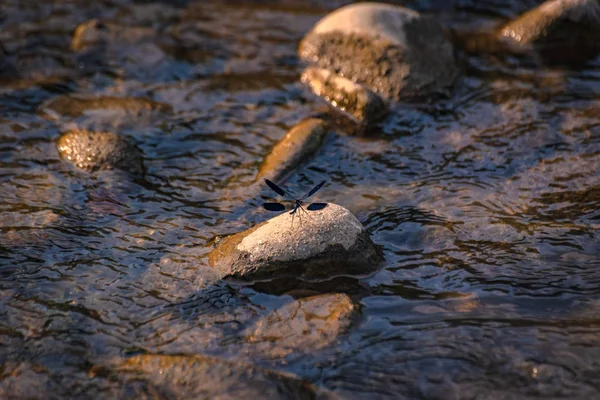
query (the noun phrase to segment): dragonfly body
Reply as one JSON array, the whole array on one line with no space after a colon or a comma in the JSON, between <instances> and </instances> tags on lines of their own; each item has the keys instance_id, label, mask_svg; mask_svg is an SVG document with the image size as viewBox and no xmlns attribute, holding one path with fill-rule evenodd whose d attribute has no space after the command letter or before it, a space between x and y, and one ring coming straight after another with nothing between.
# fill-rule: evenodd
<instances>
[{"instance_id":1,"label":"dragonfly body","mask_svg":"<svg viewBox=\"0 0 600 400\"><path fill-rule=\"evenodd\" d=\"M303 202L300 200L295 200L294 203L293 209L290 213L290 215L294 215L297 211L298 209L302 207Z\"/></svg>"},{"instance_id":2,"label":"dragonfly body","mask_svg":"<svg viewBox=\"0 0 600 400\"><path fill-rule=\"evenodd\" d=\"M305 204L304 200L316 193L325 183L325 181L321 182L300 199L292 197L283 189L268 179L265 179L266 184L279 195L289 198L285 200L293 203L292 210L290 211L290 215L294 216L299 209L306 212L303 206ZM281 211L285 210L285 206L280 203L264 203L264 208L270 211ZM326 207L326 203L312 203L306 208L312 211L320 210Z\"/></svg>"}]
</instances>

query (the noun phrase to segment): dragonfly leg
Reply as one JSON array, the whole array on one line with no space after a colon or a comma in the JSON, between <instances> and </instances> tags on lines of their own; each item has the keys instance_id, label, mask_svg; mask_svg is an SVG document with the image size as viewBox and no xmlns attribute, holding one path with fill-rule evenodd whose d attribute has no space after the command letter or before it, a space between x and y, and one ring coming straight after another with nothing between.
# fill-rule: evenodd
<instances>
[{"instance_id":1,"label":"dragonfly leg","mask_svg":"<svg viewBox=\"0 0 600 400\"><path fill-rule=\"evenodd\" d=\"M310 217L310 214L301 206L298 207L311 219L313 219L311 215Z\"/></svg>"}]
</instances>

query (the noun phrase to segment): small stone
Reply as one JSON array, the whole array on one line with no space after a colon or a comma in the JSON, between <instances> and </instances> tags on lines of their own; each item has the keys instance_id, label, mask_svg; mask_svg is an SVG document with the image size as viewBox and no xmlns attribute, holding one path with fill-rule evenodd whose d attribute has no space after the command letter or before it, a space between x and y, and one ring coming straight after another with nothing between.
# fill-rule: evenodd
<instances>
[{"instance_id":1,"label":"small stone","mask_svg":"<svg viewBox=\"0 0 600 400\"><path fill-rule=\"evenodd\" d=\"M172 107L167 104L156 102L147 98L133 97L113 97L109 96L90 98L66 96L62 96L51 100L43 108L63 116L76 117L83 115L87 112L92 111L104 111L109 110L123 112L133 117L140 116L154 112L169 113L172 111Z\"/></svg>"},{"instance_id":2,"label":"small stone","mask_svg":"<svg viewBox=\"0 0 600 400\"><path fill-rule=\"evenodd\" d=\"M113 43L126 44L140 44L140 42L154 38L157 32L152 27L124 26L109 22L104 22L97 19L92 19L78 25L74 31L71 43L71 49L77 52L87 50L92 47L100 45L108 45Z\"/></svg>"},{"instance_id":3,"label":"small stone","mask_svg":"<svg viewBox=\"0 0 600 400\"><path fill-rule=\"evenodd\" d=\"M311 118L301 122L288 131L282 140L275 145L263 163L258 173L257 179L266 178L277 181L281 181L304 161L315 154L319 149L328 131L328 127L326 122L319 119Z\"/></svg>"},{"instance_id":4,"label":"small stone","mask_svg":"<svg viewBox=\"0 0 600 400\"><path fill-rule=\"evenodd\" d=\"M57 142L57 149L62 158L67 160L79 168L92 172L98 170L117 169L121 169L135 175L142 175L144 170L143 165L143 158L141 152L130 139L110 132L95 132L84 130L73 130L62 135Z\"/></svg>"},{"instance_id":5,"label":"small stone","mask_svg":"<svg viewBox=\"0 0 600 400\"><path fill-rule=\"evenodd\" d=\"M294 217L287 212L262 223L248 230L223 239L209 255L209 264L225 277L229 276L241 279L292 277L296 278L315 279L346 275L363 275L375 271L383 257L371 240L363 226L350 211L338 205L330 203L321 210L303 212L300 209Z\"/></svg>"}]
</instances>

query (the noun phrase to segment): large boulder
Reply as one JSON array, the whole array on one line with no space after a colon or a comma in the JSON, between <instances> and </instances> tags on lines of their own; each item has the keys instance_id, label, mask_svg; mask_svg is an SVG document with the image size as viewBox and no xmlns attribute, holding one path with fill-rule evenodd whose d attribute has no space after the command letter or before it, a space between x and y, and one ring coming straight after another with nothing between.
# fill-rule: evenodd
<instances>
[{"instance_id":1,"label":"large boulder","mask_svg":"<svg viewBox=\"0 0 600 400\"><path fill-rule=\"evenodd\" d=\"M497 35L501 42L511 49L520 52L538 50L545 56L565 61L574 58L578 59L585 58L597 53L600 48L600 3L596 0L549 0L505 25L498 31Z\"/></svg>"},{"instance_id":2,"label":"large boulder","mask_svg":"<svg viewBox=\"0 0 600 400\"><path fill-rule=\"evenodd\" d=\"M241 279L256 279L286 277L295 277L309 279L316 279L344 275L363 275L374 271L382 260L382 256L362 225L350 211L336 204L328 204L324 209L303 213L300 209L295 217L287 212L262 223L248 230L223 239L209 255L209 264L225 277L229 276Z\"/></svg>"},{"instance_id":3,"label":"large boulder","mask_svg":"<svg viewBox=\"0 0 600 400\"><path fill-rule=\"evenodd\" d=\"M318 94L341 103L328 87L345 87L353 91L352 86L358 84L357 90L365 88L379 95L386 100L419 100L439 94L445 94L459 74L451 43L447 40L441 27L435 20L422 16L417 12L407 8L380 3L359 3L340 8L320 20L304 38L299 47L299 56L316 68L329 71L348 82L337 81L322 71L308 70L305 78L311 86L321 88ZM330 84L319 83L326 78ZM352 102L347 102L346 107L350 106Z\"/></svg>"},{"instance_id":4,"label":"large boulder","mask_svg":"<svg viewBox=\"0 0 600 400\"><path fill-rule=\"evenodd\" d=\"M124 137L111 132L95 132L84 130L72 130L62 135L57 142L57 149L62 158L80 168L91 172L99 170L120 169L128 172L134 175L142 175L144 170L142 153L129 138Z\"/></svg>"}]
</instances>

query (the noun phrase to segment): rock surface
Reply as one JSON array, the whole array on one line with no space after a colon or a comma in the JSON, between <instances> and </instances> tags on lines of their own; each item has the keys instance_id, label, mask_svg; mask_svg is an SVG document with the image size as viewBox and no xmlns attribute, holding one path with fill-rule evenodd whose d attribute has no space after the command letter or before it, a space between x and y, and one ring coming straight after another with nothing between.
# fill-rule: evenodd
<instances>
[{"instance_id":1,"label":"rock surface","mask_svg":"<svg viewBox=\"0 0 600 400\"><path fill-rule=\"evenodd\" d=\"M349 113L356 121L367 124L378 120L387 114L388 109L380 97L364 85L357 83L338 75L331 71L323 68L307 67L302 75L302 81L310 86L313 92L329 101L334 107L338 107L342 111Z\"/></svg>"},{"instance_id":2,"label":"rock surface","mask_svg":"<svg viewBox=\"0 0 600 400\"><path fill-rule=\"evenodd\" d=\"M287 211L248 230L225 238L209 255L209 264L225 277L229 276L241 279L289 277L316 279L344 275L366 274L374 271L382 258L363 226L350 211L338 205L331 203L321 210L304 213L300 209L294 219Z\"/></svg>"},{"instance_id":3,"label":"rock surface","mask_svg":"<svg viewBox=\"0 0 600 400\"><path fill-rule=\"evenodd\" d=\"M91 172L99 170L120 169L135 175L142 175L144 170L142 154L132 141L129 139L111 132L93 132L85 130L73 130L62 135L57 142L57 149L62 158L70 162L80 168Z\"/></svg>"},{"instance_id":4,"label":"rock surface","mask_svg":"<svg viewBox=\"0 0 600 400\"><path fill-rule=\"evenodd\" d=\"M71 43L71 49L74 51L83 51L93 46L102 45L106 45L113 42L118 42L132 44L139 44L142 40L155 37L155 31L149 27L141 27L121 26L113 23L101 21L97 19L92 19L78 25L74 31Z\"/></svg>"},{"instance_id":5,"label":"rock surface","mask_svg":"<svg viewBox=\"0 0 600 400\"><path fill-rule=\"evenodd\" d=\"M571 55L564 52L583 53L600 50L600 3L596 0L549 0L502 27L497 34L500 39L513 50L524 51L535 49L549 52L558 50L564 53L554 55L564 59Z\"/></svg>"},{"instance_id":6,"label":"rock surface","mask_svg":"<svg viewBox=\"0 0 600 400\"><path fill-rule=\"evenodd\" d=\"M428 98L435 94L444 93L455 80L458 74L452 46L447 40L439 24L435 21L407 8L380 3L359 3L343 7L322 18L305 37L299 47L299 55L303 59L319 68L325 69L365 87L378 94L386 100L407 100Z\"/></svg>"},{"instance_id":7,"label":"rock surface","mask_svg":"<svg viewBox=\"0 0 600 400\"><path fill-rule=\"evenodd\" d=\"M311 118L301 122L288 131L283 139L275 145L264 161L258 173L257 179L266 178L277 181L281 181L300 164L305 160L315 154L319 149L328 131L328 127L326 122L315 118Z\"/></svg>"},{"instance_id":8,"label":"rock surface","mask_svg":"<svg viewBox=\"0 0 600 400\"><path fill-rule=\"evenodd\" d=\"M44 106L45 111L53 112L59 115L73 117L77 117L85 114L89 112L100 111L115 111L127 114L134 117L154 112L172 112L171 106L163 103L159 103L146 98L134 97L113 97L109 96L90 98L80 97L62 96L53 99Z\"/></svg>"},{"instance_id":9,"label":"rock surface","mask_svg":"<svg viewBox=\"0 0 600 400\"><path fill-rule=\"evenodd\" d=\"M345 330L350 326L354 307L350 298L344 294L326 294L300 299L283 306L257 321L246 333L247 340L254 345L252 349L260 353L262 357L267 356L273 358L283 357L290 353L298 351L306 353L320 349L329 345Z\"/></svg>"},{"instance_id":10,"label":"rock surface","mask_svg":"<svg viewBox=\"0 0 600 400\"><path fill-rule=\"evenodd\" d=\"M130 358L119 368L119 376L130 378L129 381L141 381L151 385L158 390L162 398L232 399L333 399L338 398L333 393L320 389L309 383L291 375L250 365L220 360L212 357L196 356L143 355Z\"/></svg>"}]
</instances>

